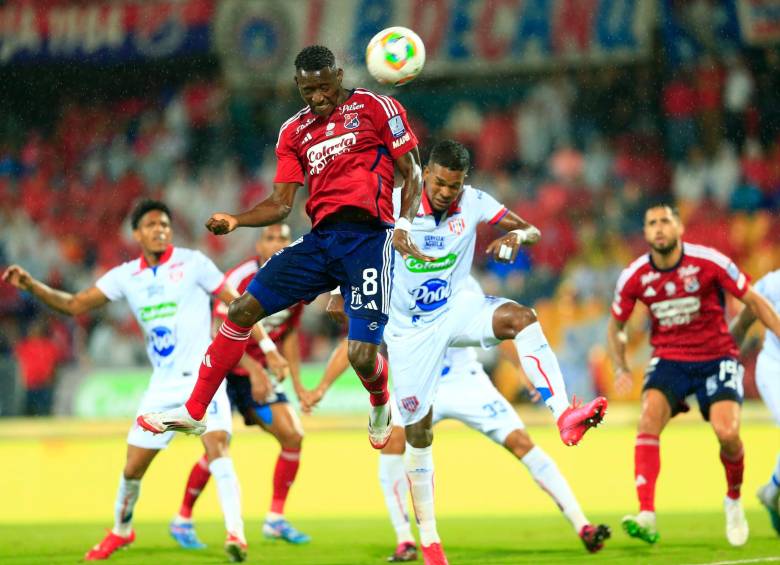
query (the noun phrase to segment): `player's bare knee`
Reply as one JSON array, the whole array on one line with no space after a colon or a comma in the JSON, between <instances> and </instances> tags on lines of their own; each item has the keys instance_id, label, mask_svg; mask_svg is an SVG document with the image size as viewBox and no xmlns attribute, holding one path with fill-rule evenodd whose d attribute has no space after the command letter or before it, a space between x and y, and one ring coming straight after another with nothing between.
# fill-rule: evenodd
<instances>
[{"instance_id":1,"label":"player's bare knee","mask_svg":"<svg viewBox=\"0 0 780 565\"><path fill-rule=\"evenodd\" d=\"M228 308L228 317L231 322L243 327L249 327L253 325L264 316L264 312L259 302L249 293L245 293L231 302Z\"/></svg>"},{"instance_id":2,"label":"player's bare knee","mask_svg":"<svg viewBox=\"0 0 780 565\"><path fill-rule=\"evenodd\" d=\"M281 448L292 449L299 449L302 447L303 435L296 431L292 430L278 437Z\"/></svg>"},{"instance_id":3,"label":"player's bare knee","mask_svg":"<svg viewBox=\"0 0 780 565\"><path fill-rule=\"evenodd\" d=\"M399 426L393 426L390 439L386 445L381 451L382 454L387 455L400 455L404 454L405 450L406 436L404 432L404 428Z\"/></svg>"},{"instance_id":4,"label":"player's bare knee","mask_svg":"<svg viewBox=\"0 0 780 565\"><path fill-rule=\"evenodd\" d=\"M732 422L713 422L713 429L721 446L727 450L731 448L737 450L741 443L738 425Z\"/></svg>"},{"instance_id":5,"label":"player's bare knee","mask_svg":"<svg viewBox=\"0 0 780 565\"><path fill-rule=\"evenodd\" d=\"M537 321L536 313L532 308L512 302L508 302L499 307L495 312L493 321L494 333L497 337L504 339L512 339L525 328Z\"/></svg>"},{"instance_id":6,"label":"player's bare knee","mask_svg":"<svg viewBox=\"0 0 780 565\"><path fill-rule=\"evenodd\" d=\"M433 441L433 429L412 425L406 427L406 443L416 448L423 448L431 446Z\"/></svg>"},{"instance_id":7,"label":"player's bare knee","mask_svg":"<svg viewBox=\"0 0 780 565\"><path fill-rule=\"evenodd\" d=\"M215 431L204 435L202 439L207 459L210 462L221 457L227 457L229 454L229 437L227 433L222 431Z\"/></svg>"},{"instance_id":8,"label":"player's bare knee","mask_svg":"<svg viewBox=\"0 0 780 565\"><path fill-rule=\"evenodd\" d=\"M522 459L534 446L534 445L528 433L524 430L517 429L511 432L504 441L504 447L519 459Z\"/></svg>"},{"instance_id":9,"label":"player's bare knee","mask_svg":"<svg viewBox=\"0 0 780 565\"><path fill-rule=\"evenodd\" d=\"M123 475L126 480L138 480L142 479L145 473L147 467L134 465L129 462L127 463L123 471Z\"/></svg>"},{"instance_id":10,"label":"player's bare knee","mask_svg":"<svg viewBox=\"0 0 780 565\"><path fill-rule=\"evenodd\" d=\"M368 375L373 374L376 364L377 345L365 342L350 341L348 345L348 356L350 363L358 374L363 375Z\"/></svg>"}]
</instances>

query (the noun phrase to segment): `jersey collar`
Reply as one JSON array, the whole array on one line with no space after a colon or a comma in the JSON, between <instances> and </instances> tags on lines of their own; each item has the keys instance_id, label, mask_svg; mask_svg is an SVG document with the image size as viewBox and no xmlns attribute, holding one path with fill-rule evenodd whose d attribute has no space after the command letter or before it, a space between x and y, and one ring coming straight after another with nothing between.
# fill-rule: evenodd
<instances>
[{"instance_id":1,"label":"jersey collar","mask_svg":"<svg viewBox=\"0 0 780 565\"><path fill-rule=\"evenodd\" d=\"M168 261L172 255L174 248L173 244L169 244L164 252L161 257L156 267L158 267ZM140 271L150 267L143 253L140 256Z\"/></svg>"},{"instance_id":2,"label":"jersey collar","mask_svg":"<svg viewBox=\"0 0 780 565\"><path fill-rule=\"evenodd\" d=\"M422 206L424 215L434 215L434 211L431 204L427 194L427 191L423 185L421 201ZM460 197L453 202L445 213L448 216L461 212L460 201L462 197L462 192Z\"/></svg>"}]
</instances>

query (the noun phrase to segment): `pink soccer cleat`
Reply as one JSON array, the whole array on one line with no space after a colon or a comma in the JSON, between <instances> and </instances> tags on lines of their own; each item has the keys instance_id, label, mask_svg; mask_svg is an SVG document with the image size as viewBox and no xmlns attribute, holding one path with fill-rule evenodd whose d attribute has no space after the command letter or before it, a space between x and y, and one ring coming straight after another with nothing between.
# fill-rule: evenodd
<instances>
[{"instance_id":1,"label":"pink soccer cleat","mask_svg":"<svg viewBox=\"0 0 780 565\"><path fill-rule=\"evenodd\" d=\"M604 548L604 541L611 537L611 531L608 526L601 524L599 525L587 524L580 530L579 535L589 553L595 553Z\"/></svg>"},{"instance_id":2,"label":"pink soccer cleat","mask_svg":"<svg viewBox=\"0 0 780 565\"><path fill-rule=\"evenodd\" d=\"M87 552L84 558L85 561L102 560L108 559L115 551L128 546L135 540L135 534L132 530L129 536L125 537L114 534L110 529L102 541Z\"/></svg>"},{"instance_id":3,"label":"pink soccer cleat","mask_svg":"<svg viewBox=\"0 0 780 565\"><path fill-rule=\"evenodd\" d=\"M417 560L417 549L415 543L406 541L398 544L393 554L387 558L387 562L409 562Z\"/></svg>"},{"instance_id":4,"label":"pink soccer cleat","mask_svg":"<svg viewBox=\"0 0 780 565\"><path fill-rule=\"evenodd\" d=\"M421 545L424 563L426 565L449 565L440 543L433 543L432 545L426 546Z\"/></svg>"},{"instance_id":5,"label":"pink soccer cleat","mask_svg":"<svg viewBox=\"0 0 780 565\"><path fill-rule=\"evenodd\" d=\"M576 397L573 397L571 406L564 411L559 418L557 424L560 431L560 437L565 444L570 446L577 445L584 435L587 430L598 425L602 421L607 408L607 398L599 396L583 406L577 401Z\"/></svg>"}]
</instances>

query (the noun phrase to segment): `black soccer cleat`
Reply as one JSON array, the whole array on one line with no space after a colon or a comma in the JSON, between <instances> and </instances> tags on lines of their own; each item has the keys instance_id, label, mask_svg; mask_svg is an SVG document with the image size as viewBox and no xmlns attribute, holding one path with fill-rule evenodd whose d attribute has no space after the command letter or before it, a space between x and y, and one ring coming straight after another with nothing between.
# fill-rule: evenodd
<instances>
[{"instance_id":1,"label":"black soccer cleat","mask_svg":"<svg viewBox=\"0 0 780 565\"><path fill-rule=\"evenodd\" d=\"M602 524L596 525L589 524L582 527L579 535L589 553L595 553L601 550L604 546L604 541L611 537L611 529L606 525Z\"/></svg>"}]
</instances>

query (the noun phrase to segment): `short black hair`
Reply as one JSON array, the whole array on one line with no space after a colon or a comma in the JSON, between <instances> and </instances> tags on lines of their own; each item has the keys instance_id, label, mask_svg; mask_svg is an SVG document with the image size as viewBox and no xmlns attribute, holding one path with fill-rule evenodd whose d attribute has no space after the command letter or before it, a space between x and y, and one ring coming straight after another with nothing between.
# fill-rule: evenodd
<instances>
[{"instance_id":1,"label":"short black hair","mask_svg":"<svg viewBox=\"0 0 780 565\"><path fill-rule=\"evenodd\" d=\"M680 220L680 214L679 210L675 205L670 202L663 200L659 200L661 201L654 202L647 206L645 213L650 210L656 208L668 208L672 212L673 216Z\"/></svg>"},{"instance_id":2,"label":"short black hair","mask_svg":"<svg viewBox=\"0 0 780 565\"><path fill-rule=\"evenodd\" d=\"M428 165L437 164L451 170L458 171L468 171L470 167L470 155L468 149L462 144L453 140L443 140L434 145L430 153Z\"/></svg>"},{"instance_id":3,"label":"short black hair","mask_svg":"<svg viewBox=\"0 0 780 565\"><path fill-rule=\"evenodd\" d=\"M155 210L161 211L167 215L169 219L172 219L172 215L168 206L164 203L160 201L149 199L145 199L140 202L137 205L134 209L131 215L131 226L133 230L137 230L141 219L148 212Z\"/></svg>"},{"instance_id":4,"label":"short black hair","mask_svg":"<svg viewBox=\"0 0 780 565\"><path fill-rule=\"evenodd\" d=\"M325 68L335 68L335 57L332 51L326 47L321 45L312 45L306 47L299 52L294 61L296 71L304 70L305 71L316 71Z\"/></svg>"}]
</instances>

